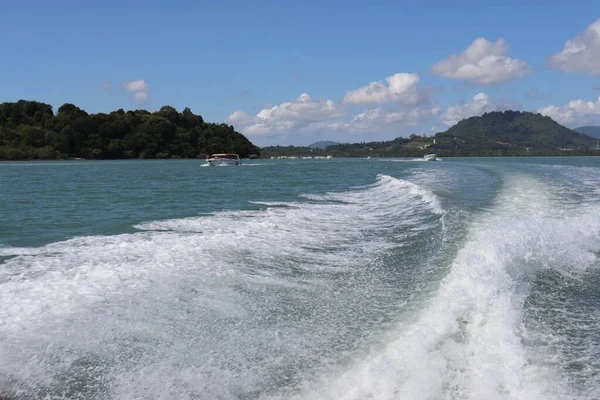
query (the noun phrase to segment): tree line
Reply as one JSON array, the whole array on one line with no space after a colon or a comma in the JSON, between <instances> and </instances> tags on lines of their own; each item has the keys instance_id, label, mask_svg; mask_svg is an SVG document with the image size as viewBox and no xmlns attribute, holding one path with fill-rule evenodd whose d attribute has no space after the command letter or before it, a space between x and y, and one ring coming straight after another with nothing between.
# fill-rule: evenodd
<instances>
[{"instance_id":1,"label":"tree line","mask_svg":"<svg viewBox=\"0 0 600 400\"><path fill-rule=\"evenodd\" d=\"M196 158L215 153L228 152L238 153L243 158L260 156L260 149L230 125L204 122L202 116L194 114L187 106L181 113L167 104L154 113L144 110L125 111L121 109L108 113L89 114L75 105L67 103L60 106L55 114L51 105L35 101L21 101L0 103L0 160L84 158L89 159L156 158Z\"/></svg>"},{"instance_id":2,"label":"tree line","mask_svg":"<svg viewBox=\"0 0 600 400\"><path fill-rule=\"evenodd\" d=\"M336 157L419 157L428 152L435 152L439 157L508 156L573 156L600 155L600 139L564 127L549 117L534 113L508 110L503 112L491 112L461 120L454 126L443 132L439 132L432 136L412 134L408 138L400 137L388 141L351 143L344 143L330 146L318 151ZM272 156L287 155L317 155L317 150L306 147L272 147L263 148L263 154Z\"/></svg>"}]
</instances>

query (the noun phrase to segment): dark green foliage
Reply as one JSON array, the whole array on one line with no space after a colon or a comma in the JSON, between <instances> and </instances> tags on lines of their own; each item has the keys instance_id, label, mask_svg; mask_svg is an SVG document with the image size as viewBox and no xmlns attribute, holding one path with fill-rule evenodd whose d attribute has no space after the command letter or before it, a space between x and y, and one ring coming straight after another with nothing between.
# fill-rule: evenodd
<instances>
[{"instance_id":1,"label":"dark green foliage","mask_svg":"<svg viewBox=\"0 0 600 400\"><path fill-rule=\"evenodd\" d=\"M279 156L308 156L321 155L324 153L320 150L305 146L269 146L261 148L261 153L264 157Z\"/></svg>"},{"instance_id":2,"label":"dark green foliage","mask_svg":"<svg viewBox=\"0 0 600 400\"><path fill-rule=\"evenodd\" d=\"M324 149L329 146L332 146L340 144L339 142L329 141L318 141L309 145L308 147L312 148L321 149L321 150Z\"/></svg>"},{"instance_id":3,"label":"dark green foliage","mask_svg":"<svg viewBox=\"0 0 600 400\"><path fill-rule=\"evenodd\" d=\"M570 150L591 148L596 146L596 140L588 136L562 126L549 117L529 112L511 111L491 112L478 117L472 117L461 121L445 132L436 134L436 144L431 147L435 150L459 149L466 152L475 151L483 152L508 150L512 151L519 150L530 151L566 149Z\"/></svg>"},{"instance_id":4,"label":"dark green foliage","mask_svg":"<svg viewBox=\"0 0 600 400\"><path fill-rule=\"evenodd\" d=\"M203 157L207 154L225 152L236 152L243 158L260 156L260 149L252 144L246 137L227 124L206 123L201 116L193 114L187 107L180 113L171 106L163 106L159 111L152 113L145 110L125 111L121 109L110 113L90 114L70 103L60 106L55 116L50 105L33 101L21 100L15 103L0 103L0 160L81 158L100 159L141 158L190 158Z\"/></svg>"},{"instance_id":5,"label":"dark green foliage","mask_svg":"<svg viewBox=\"0 0 600 400\"><path fill-rule=\"evenodd\" d=\"M428 152L435 152L439 157L500 156L600 155L600 150L596 148L598 140L560 125L549 117L528 112L512 111L486 113L482 116L465 119L446 131L437 133L434 138L412 134L408 139L400 137L390 141L344 144L329 146L319 153L307 147L268 147L263 149L263 155L270 156L293 155L297 156L320 155L326 154L338 157L419 157Z\"/></svg>"}]
</instances>

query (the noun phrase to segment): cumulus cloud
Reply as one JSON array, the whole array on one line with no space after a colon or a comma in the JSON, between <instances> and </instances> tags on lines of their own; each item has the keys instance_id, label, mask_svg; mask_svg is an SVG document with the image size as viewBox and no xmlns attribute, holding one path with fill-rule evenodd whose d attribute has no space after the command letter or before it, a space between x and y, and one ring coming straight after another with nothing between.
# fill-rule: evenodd
<instances>
[{"instance_id":1,"label":"cumulus cloud","mask_svg":"<svg viewBox=\"0 0 600 400\"><path fill-rule=\"evenodd\" d=\"M224 121L235 125L245 134L264 137L283 136L294 134L309 134L317 132L336 132L342 135L351 134L365 134L374 135L390 133L400 136L406 127L418 125L423 122L439 115L440 109L434 106L423 104L415 106L407 106L395 103L364 109L356 110L354 115L349 113L350 109L347 105L336 103L330 100L314 100L307 94L303 93L297 99L274 106L265 107L257 115L249 115L239 109L227 117Z\"/></svg>"},{"instance_id":2,"label":"cumulus cloud","mask_svg":"<svg viewBox=\"0 0 600 400\"><path fill-rule=\"evenodd\" d=\"M133 99L137 101L142 101L147 100L148 96L148 92L144 91L142 92L135 92L133 96Z\"/></svg>"},{"instance_id":3,"label":"cumulus cloud","mask_svg":"<svg viewBox=\"0 0 600 400\"><path fill-rule=\"evenodd\" d=\"M320 125L319 128L324 130L363 134L372 133L380 133L391 132L399 136L406 126L415 126L439 114L440 110L436 107L419 106L415 107L399 109L397 107L389 108L380 107L365 110L355 115L352 119L345 121L336 121Z\"/></svg>"},{"instance_id":4,"label":"cumulus cloud","mask_svg":"<svg viewBox=\"0 0 600 400\"><path fill-rule=\"evenodd\" d=\"M491 42L481 37L476 39L469 45L465 51L459 54L454 54L432 66L431 71L436 75L448 78L469 81L485 85L498 83L508 81L514 78L523 76L529 72L530 68L526 62L518 59L508 57L509 47L501 37L495 42Z\"/></svg>"},{"instance_id":5,"label":"cumulus cloud","mask_svg":"<svg viewBox=\"0 0 600 400\"><path fill-rule=\"evenodd\" d=\"M488 96L484 93L479 93L474 96L471 102L464 104L451 106L441 115L442 122L449 127L454 125L460 121L460 120L474 116L479 116L485 113L495 111L500 111L512 109L519 109L521 108L520 104L514 101L504 100L495 103L491 103Z\"/></svg>"},{"instance_id":6,"label":"cumulus cloud","mask_svg":"<svg viewBox=\"0 0 600 400\"><path fill-rule=\"evenodd\" d=\"M586 28L585 31L574 38L566 42L561 52L550 55L549 62L551 67L562 70L566 72L581 72L593 75L600 75L600 18Z\"/></svg>"},{"instance_id":7,"label":"cumulus cloud","mask_svg":"<svg viewBox=\"0 0 600 400\"><path fill-rule=\"evenodd\" d=\"M150 86L142 79L138 79L140 80L135 80L123 82L121 85L127 92L133 93L133 99L140 101L147 100L149 96L149 92Z\"/></svg>"},{"instance_id":8,"label":"cumulus cloud","mask_svg":"<svg viewBox=\"0 0 600 400\"><path fill-rule=\"evenodd\" d=\"M403 127L416 125L439 114L440 110L435 105L432 86L418 87L420 77L416 74L398 73L376 82L372 82L365 86L347 92L343 100L339 102L323 99L314 99L304 92L296 99L276 105L264 105L256 115L249 115L239 109L226 117L225 122L232 124L245 134L264 137L285 136L291 134L309 134L317 132L336 132L340 133L377 134L392 132L401 136Z\"/></svg>"},{"instance_id":9,"label":"cumulus cloud","mask_svg":"<svg viewBox=\"0 0 600 400\"><path fill-rule=\"evenodd\" d=\"M486 112L491 111L491 106L489 102L489 97L484 93L479 93L473 97L472 101L469 103L461 105L451 106L442 114L442 122L448 126L453 126L461 120L468 117L481 115Z\"/></svg>"},{"instance_id":10,"label":"cumulus cloud","mask_svg":"<svg viewBox=\"0 0 600 400\"><path fill-rule=\"evenodd\" d=\"M325 99L314 100L306 93L302 93L299 97L289 102L285 102L279 105L264 108L255 116L250 116L239 110L229 115L224 121L234 124L242 125L245 133L257 135L264 135L276 133L283 133L295 129L301 128L314 123L340 117L346 114L346 110L342 107L331 100L323 100Z\"/></svg>"},{"instance_id":11,"label":"cumulus cloud","mask_svg":"<svg viewBox=\"0 0 600 400\"><path fill-rule=\"evenodd\" d=\"M570 124L583 125L587 124L600 123L600 95L596 101L585 101L581 99L571 101L566 104L567 105L559 106L552 105L538 109L537 112L550 117L559 123L567 125Z\"/></svg>"},{"instance_id":12,"label":"cumulus cloud","mask_svg":"<svg viewBox=\"0 0 600 400\"><path fill-rule=\"evenodd\" d=\"M408 105L416 105L422 100L423 94L417 88L420 79L418 74L404 73L397 73L386 78L387 85L382 81L376 81L355 90L347 92L343 100L344 103L351 104L365 104L395 102L399 102Z\"/></svg>"}]
</instances>

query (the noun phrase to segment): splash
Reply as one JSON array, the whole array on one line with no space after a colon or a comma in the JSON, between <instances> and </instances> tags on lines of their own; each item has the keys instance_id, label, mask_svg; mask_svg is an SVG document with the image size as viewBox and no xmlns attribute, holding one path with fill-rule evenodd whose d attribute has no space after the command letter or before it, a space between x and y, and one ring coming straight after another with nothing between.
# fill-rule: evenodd
<instances>
[{"instance_id":1,"label":"splash","mask_svg":"<svg viewBox=\"0 0 600 400\"><path fill-rule=\"evenodd\" d=\"M386 257L391 257L395 248L420 244L439 228L441 205L435 194L410 182L381 175L375 184L323 196L318 202L302 198L295 202L266 203L263 210L216 212L206 216L144 223L137 226L142 232L112 236L81 237L36 248L2 248L2 255L12 256L0 268L0 367L0 392L34 398L125 398L146 397L183 398L192 394L208 394L210 398L252 397L289 383L287 376L307 376L310 365L346 349L360 332L378 328L381 323L369 316L377 313L379 321L392 320L398 307L390 299L399 282L386 276ZM426 277L418 278L419 271L405 271L416 276L410 285L427 285Z\"/></svg>"},{"instance_id":2,"label":"splash","mask_svg":"<svg viewBox=\"0 0 600 400\"><path fill-rule=\"evenodd\" d=\"M532 399L577 398L559 372L530 360L524 342L523 305L533 280L538 272L550 268L561 273L579 273L597 264L597 254L600 249L600 224L597 206L576 210L562 210L549 195L553 189L525 175L514 175L506 178L505 186L494 208L480 218L471 229L470 236L453 261L450 272L442 282L437 293L414 321L407 320L382 338L380 344L361 361L356 361L346 370L332 371L324 375L317 388L307 389L301 394L285 393L285 398L362 399L458 399Z\"/></svg>"}]
</instances>

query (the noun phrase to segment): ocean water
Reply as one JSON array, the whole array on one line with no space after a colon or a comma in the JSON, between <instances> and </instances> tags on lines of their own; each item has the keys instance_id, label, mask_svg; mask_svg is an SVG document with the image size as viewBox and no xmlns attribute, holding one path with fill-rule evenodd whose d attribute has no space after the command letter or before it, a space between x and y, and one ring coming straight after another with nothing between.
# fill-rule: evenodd
<instances>
[{"instance_id":1,"label":"ocean water","mask_svg":"<svg viewBox=\"0 0 600 400\"><path fill-rule=\"evenodd\" d=\"M255 160L238 167L201 167L202 161L0 162L0 396L14 399L600 399L600 158L557 158L445 159L439 162L397 159Z\"/></svg>"}]
</instances>

